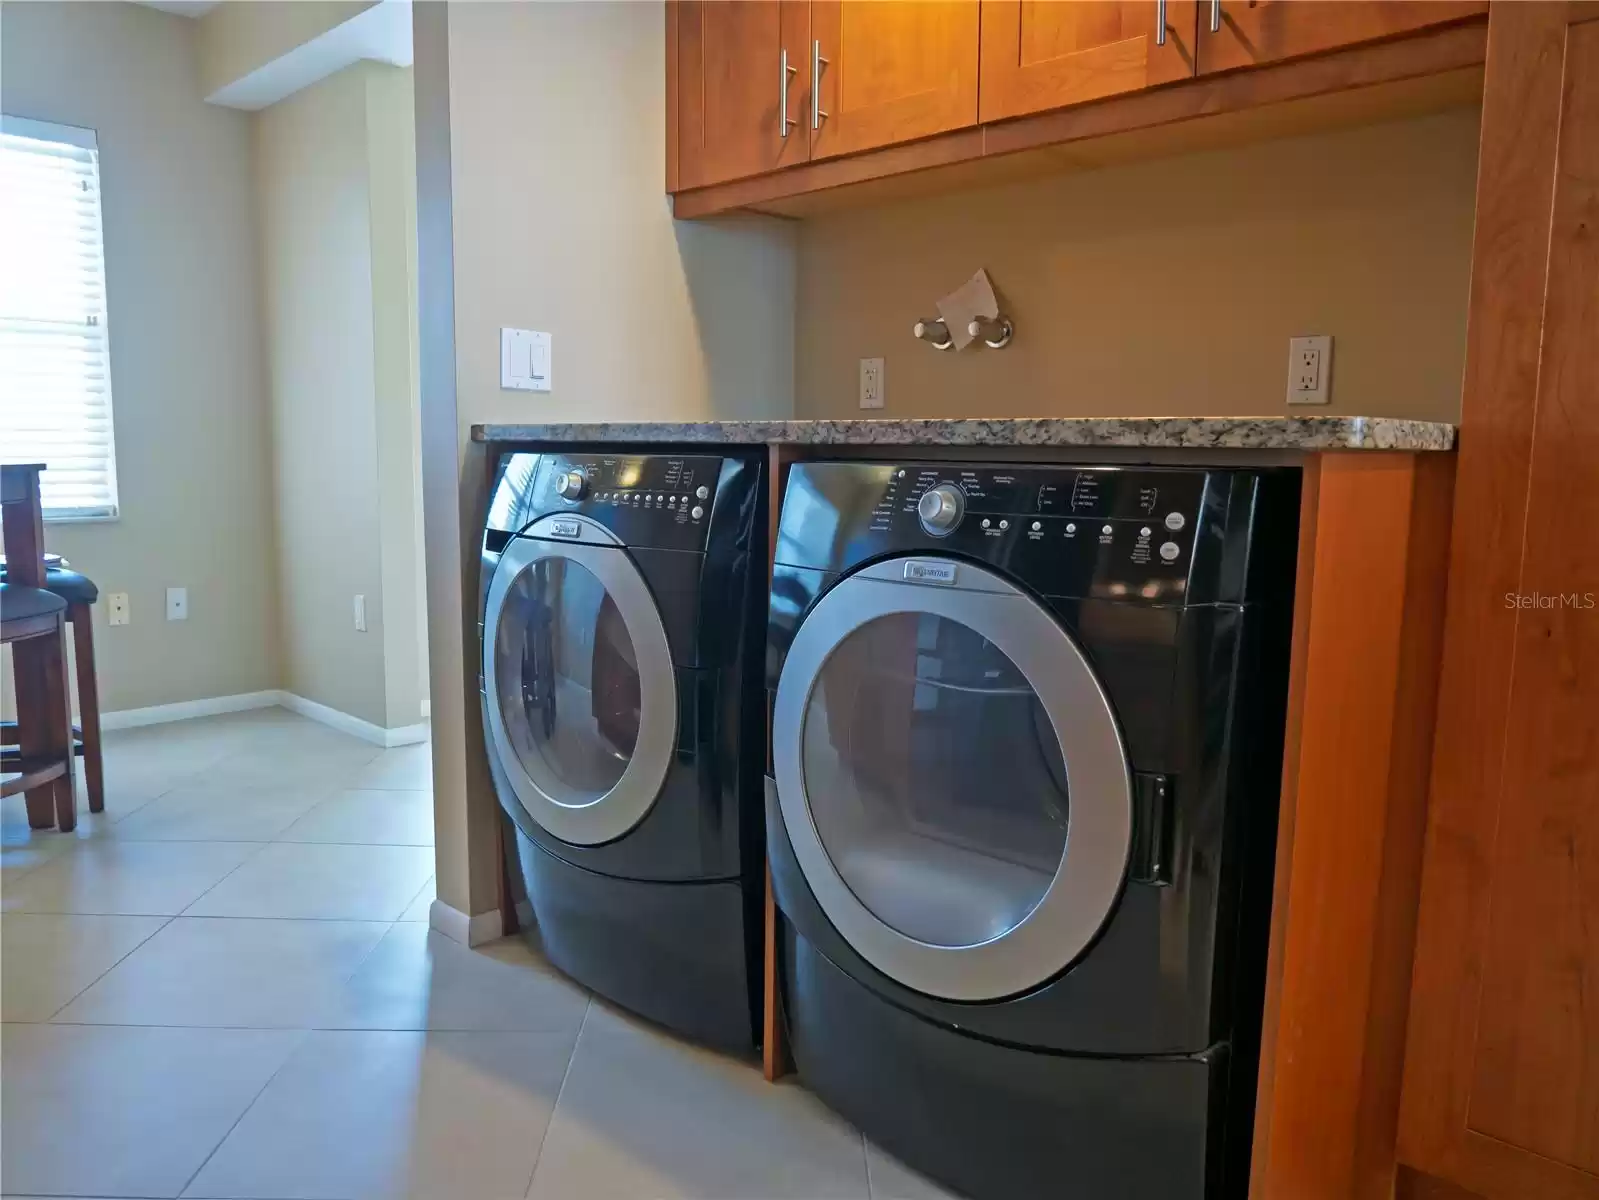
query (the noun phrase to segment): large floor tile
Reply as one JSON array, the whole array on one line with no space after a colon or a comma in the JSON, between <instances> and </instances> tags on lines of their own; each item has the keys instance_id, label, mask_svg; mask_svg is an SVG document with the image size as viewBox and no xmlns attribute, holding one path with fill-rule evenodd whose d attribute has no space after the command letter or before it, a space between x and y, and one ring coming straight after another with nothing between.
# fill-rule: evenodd
<instances>
[{"instance_id":1,"label":"large floor tile","mask_svg":"<svg viewBox=\"0 0 1599 1200\"><path fill-rule=\"evenodd\" d=\"M958 1196L905 1165L882 1149L869 1141L865 1144L871 1200L961 1200Z\"/></svg>"},{"instance_id":2,"label":"large floor tile","mask_svg":"<svg viewBox=\"0 0 1599 1200\"><path fill-rule=\"evenodd\" d=\"M408 1196L458 1200L503 1200L524 1195L568 1061L573 1040L569 1034L364 1031L311 1033L195 1179L187 1194L208 1197L326 1198Z\"/></svg>"},{"instance_id":3,"label":"large floor tile","mask_svg":"<svg viewBox=\"0 0 1599 1200\"><path fill-rule=\"evenodd\" d=\"M677 1197L698 1200L821 1200L832 1197L865 1198L868 1186L862 1139L855 1130L794 1084L769 1085L751 1066L693 1048L594 1003L589 1012L528 1194L537 1200L660 1200Z\"/></svg>"},{"instance_id":4,"label":"large floor tile","mask_svg":"<svg viewBox=\"0 0 1599 1200\"><path fill-rule=\"evenodd\" d=\"M325 798L328 792L312 783L295 783L266 787L220 786L204 775L178 786L115 824L107 834L118 839L153 841L272 841Z\"/></svg>"},{"instance_id":5,"label":"large floor tile","mask_svg":"<svg viewBox=\"0 0 1599 1200\"><path fill-rule=\"evenodd\" d=\"M94 1024L308 1028L322 1023L340 1010L343 986L389 928L378 922L307 921L210 918L177 918L121 962L56 1016L57 1022Z\"/></svg>"},{"instance_id":6,"label":"large floor tile","mask_svg":"<svg viewBox=\"0 0 1599 1200\"><path fill-rule=\"evenodd\" d=\"M168 918L158 917L9 913L0 918L0 1021L33 1022L47 1020L159 929Z\"/></svg>"},{"instance_id":7,"label":"large floor tile","mask_svg":"<svg viewBox=\"0 0 1599 1200\"><path fill-rule=\"evenodd\" d=\"M354 777L351 786L359 788L413 790L432 790L431 745L425 742L382 751Z\"/></svg>"},{"instance_id":8,"label":"large floor tile","mask_svg":"<svg viewBox=\"0 0 1599 1200\"><path fill-rule=\"evenodd\" d=\"M470 949L420 923L401 922L393 926L343 989L340 1009L325 1024L331 1027L409 1029L517 1030L563 1032L575 1037L588 1005L587 992L558 972L516 937Z\"/></svg>"},{"instance_id":9,"label":"large floor tile","mask_svg":"<svg viewBox=\"0 0 1599 1200\"><path fill-rule=\"evenodd\" d=\"M285 1031L136 1028L10 1024L0 1030L0 1066L6 1083L0 1106L0 1190L10 1193L160 1197L176 1197L304 1035Z\"/></svg>"},{"instance_id":10,"label":"large floor tile","mask_svg":"<svg viewBox=\"0 0 1599 1200\"><path fill-rule=\"evenodd\" d=\"M177 915L263 847L259 844L226 842L131 842L89 839L21 876L13 883L8 879L0 893L0 906L9 911L143 915Z\"/></svg>"},{"instance_id":11,"label":"large floor tile","mask_svg":"<svg viewBox=\"0 0 1599 1200\"><path fill-rule=\"evenodd\" d=\"M294 842L427 846L434 843L432 791L384 790L345 790L318 803L281 833L279 840Z\"/></svg>"},{"instance_id":12,"label":"large floor tile","mask_svg":"<svg viewBox=\"0 0 1599 1200\"><path fill-rule=\"evenodd\" d=\"M408 907L400 916L400 921L429 923L432 904L436 897L436 879L430 876Z\"/></svg>"},{"instance_id":13,"label":"large floor tile","mask_svg":"<svg viewBox=\"0 0 1599 1200\"><path fill-rule=\"evenodd\" d=\"M260 849L259 853L193 904L186 915L202 916L274 917L394 921L409 905L434 869L434 851L427 847L273 843ZM53 864L21 880L24 886L37 874L53 869Z\"/></svg>"}]
</instances>

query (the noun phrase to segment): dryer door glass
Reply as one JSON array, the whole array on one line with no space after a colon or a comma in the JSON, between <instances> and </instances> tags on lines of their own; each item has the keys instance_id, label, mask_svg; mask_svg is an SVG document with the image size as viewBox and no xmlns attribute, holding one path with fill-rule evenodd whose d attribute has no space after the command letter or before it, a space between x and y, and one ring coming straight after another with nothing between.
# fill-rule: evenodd
<instances>
[{"instance_id":1,"label":"dryer door glass","mask_svg":"<svg viewBox=\"0 0 1599 1200\"><path fill-rule=\"evenodd\" d=\"M900 612L874 619L852 632L834 649L816 679L805 713L802 758L812 820L835 869L858 899L887 925L925 944L948 947L972 947L1006 935L1031 913L1048 890L1063 858L1068 828L1068 784L1060 745L1037 693L1006 654L966 624L929 613Z\"/></svg>"},{"instance_id":2,"label":"dryer door glass","mask_svg":"<svg viewBox=\"0 0 1599 1200\"><path fill-rule=\"evenodd\" d=\"M636 651L614 600L596 577L580 565L563 557L540 559L516 578L507 595L496 644L498 700L512 747L525 770L557 799L585 804L612 790L621 778L636 746L641 713L641 693Z\"/></svg>"}]
</instances>

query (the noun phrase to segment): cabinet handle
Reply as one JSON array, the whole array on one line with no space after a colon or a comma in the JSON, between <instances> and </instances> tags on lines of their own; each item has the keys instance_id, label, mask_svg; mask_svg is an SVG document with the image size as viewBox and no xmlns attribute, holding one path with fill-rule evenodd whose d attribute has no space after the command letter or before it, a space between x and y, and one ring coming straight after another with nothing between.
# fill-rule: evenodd
<instances>
[{"instance_id":1,"label":"cabinet handle","mask_svg":"<svg viewBox=\"0 0 1599 1200\"><path fill-rule=\"evenodd\" d=\"M830 63L829 59L822 57L820 50L820 40L813 41L811 106L812 130L819 130L822 120L830 115L820 108L820 84L822 68Z\"/></svg>"},{"instance_id":2,"label":"cabinet handle","mask_svg":"<svg viewBox=\"0 0 1599 1200\"><path fill-rule=\"evenodd\" d=\"M780 138L784 139L788 137L790 127L796 125L797 121L788 117L789 84L792 76L797 74L798 67L790 66L787 49L783 47L780 57L780 103L779 107L780 127Z\"/></svg>"},{"instance_id":3,"label":"cabinet handle","mask_svg":"<svg viewBox=\"0 0 1599 1200\"><path fill-rule=\"evenodd\" d=\"M1209 31L1214 34L1220 32L1222 20L1221 0L1210 0Z\"/></svg>"},{"instance_id":4,"label":"cabinet handle","mask_svg":"<svg viewBox=\"0 0 1599 1200\"><path fill-rule=\"evenodd\" d=\"M1164 46L1167 41L1167 5L1166 0L1156 0L1156 18L1157 30L1155 42L1157 46Z\"/></svg>"}]
</instances>

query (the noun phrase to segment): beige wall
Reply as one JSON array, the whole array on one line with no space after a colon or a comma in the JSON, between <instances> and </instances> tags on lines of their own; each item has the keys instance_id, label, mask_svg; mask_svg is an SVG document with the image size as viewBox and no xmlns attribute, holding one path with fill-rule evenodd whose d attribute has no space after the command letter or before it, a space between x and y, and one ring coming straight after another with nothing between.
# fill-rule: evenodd
<instances>
[{"instance_id":1,"label":"beige wall","mask_svg":"<svg viewBox=\"0 0 1599 1200\"><path fill-rule=\"evenodd\" d=\"M261 213L259 239L267 328L275 486L283 688L385 728L413 724L420 720L421 672L417 659L413 471L416 442L412 380L414 338L409 309L413 202L403 195L411 187L409 71L361 62L261 112L256 119L255 163ZM354 628L354 597L365 596L367 630Z\"/></svg>"},{"instance_id":2,"label":"beige wall","mask_svg":"<svg viewBox=\"0 0 1599 1200\"><path fill-rule=\"evenodd\" d=\"M99 140L120 513L117 522L47 526L46 542L108 591L129 592L132 624L110 630L104 624L104 603L95 608L95 626L102 706L111 711L277 687L272 615L274 579L267 402L260 330L248 116L203 104L196 76L193 22L124 3L6 3L0 7L0 105L6 113L94 128ZM164 621L164 591L167 586L187 586L191 613L184 623Z\"/></svg>"},{"instance_id":3,"label":"beige wall","mask_svg":"<svg viewBox=\"0 0 1599 1200\"><path fill-rule=\"evenodd\" d=\"M882 416L1283 414L1289 336L1327 333L1335 337L1331 408L1308 411L1459 420L1478 127L1474 110L1048 178L989 190L816 217L800 225L796 394L799 417L858 416L858 359L884 356L887 406ZM1015 341L999 353L975 345L960 353L940 353L914 341L909 328L978 267L986 267L1017 323Z\"/></svg>"},{"instance_id":4,"label":"beige wall","mask_svg":"<svg viewBox=\"0 0 1599 1200\"><path fill-rule=\"evenodd\" d=\"M477 553L486 465L467 435L473 421L790 415L793 383L793 226L762 219L695 225L674 223L664 193L664 15L660 3L416 5L415 7L422 292L423 460L439 895L467 914L496 907L496 807L485 773L476 687ZM499 326L545 329L553 334L552 394L499 391Z\"/></svg>"},{"instance_id":5,"label":"beige wall","mask_svg":"<svg viewBox=\"0 0 1599 1200\"><path fill-rule=\"evenodd\" d=\"M212 95L277 60L373 7L375 0L225 0L195 21L200 85L204 96Z\"/></svg>"}]
</instances>

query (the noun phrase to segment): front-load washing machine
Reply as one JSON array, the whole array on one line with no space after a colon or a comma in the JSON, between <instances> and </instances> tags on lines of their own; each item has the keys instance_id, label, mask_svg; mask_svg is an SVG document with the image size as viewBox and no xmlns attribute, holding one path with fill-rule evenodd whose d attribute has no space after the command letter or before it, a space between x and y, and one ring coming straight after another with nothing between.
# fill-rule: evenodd
<instances>
[{"instance_id":1,"label":"front-load washing machine","mask_svg":"<svg viewBox=\"0 0 1599 1200\"><path fill-rule=\"evenodd\" d=\"M935 1179L982 1200L1194 1200L1244 1196L1253 1109L1282 747L1299 484L1297 471L997 464L834 462L792 467L779 526L768 630L772 778L767 783L768 851L781 924L779 968L792 1054L802 1081L887 1149Z\"/></svg>"},{"instance_id":2,"label":"front-load washing machine","mask_svg":"<svg viewBox=\"0 0 1599 1200\"><path fill-rule=\"evenodd\" d=\"M692 1038L736 1053L751 1053L758 1025L764 842L761 767L765 738L762 675L767 529L761 452L706 455L553 450L503 455L489 505L482 552L481 694L489 764L506 820L508 869L520 922L553 963L598 994Z\"/></svg>"}]
</instances>

